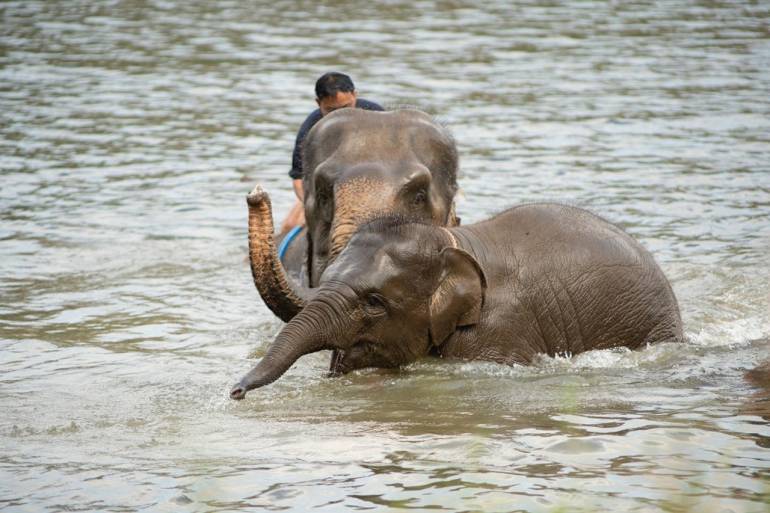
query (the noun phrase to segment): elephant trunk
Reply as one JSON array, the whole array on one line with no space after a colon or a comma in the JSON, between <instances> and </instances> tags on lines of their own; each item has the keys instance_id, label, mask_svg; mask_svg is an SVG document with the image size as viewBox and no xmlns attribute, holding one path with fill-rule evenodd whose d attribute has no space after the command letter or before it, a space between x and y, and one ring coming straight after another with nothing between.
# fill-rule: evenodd
<instances>
[{"instance_id":1,"label":"elephant trunk","mask_svg":"<svg viewBox=\"0 0 770 513\"><path fill-rule=\"evenodd\" d=\"M290 321L305 305L310 296L310 291L294 284L287 274L281 263L276 250L274 238L274 227L270 200L268 194L258 184L247 197L249 212L248 226L249 254L251 271L255 285L268 308L285 322Z\"/></svg>"},{"instance_id":2,"label":"elephant trunk","mask_svg":"<svg viewBox=\"0 0 770 513\"><path fill-rule=\"evenodd\" d=\"M334 349L330 342L337 339L342 327L339 315L332 315L332 312L341 309L340 299L328 293L325 298L311 303L284 327L270 346L266 354L255 367L242 378L231 390L230 397L237 400L243 399L247 391L267 385L278 379L303 355L326 349Z\"/></svg>"},{"instance_id":3,"label":"elephant trunk","mask_svg":"<svg viewBox=\"0 0 770 513\"><path fill-rule=\"evenodd\" d=\"M352 236L361 225L381 215L400 211L398 204L398 188L383 181L368 177L354 179L335 188L335 213L330 232L329 254L327 265L337 257L346 246ZM459 220L456 216L454 202L449 198L450 207L448 211L434 213L432 223L443 226L456 226L460 224Z\"/></svg>"},{"instance_id":4,"label":"elephant trunk","mask_svg":"<svg viewBox=\"0 0 770 513\"><path fill-rule=\"evenodd\" d=\"M383 213L393 211L395 202L395 190L385 182L369 178L358 178L340 186L335 192L335 215L331 228L329 254L330 261L332 261L341 253L356 230L364 223Z\"/></svg>"}]
</instances>

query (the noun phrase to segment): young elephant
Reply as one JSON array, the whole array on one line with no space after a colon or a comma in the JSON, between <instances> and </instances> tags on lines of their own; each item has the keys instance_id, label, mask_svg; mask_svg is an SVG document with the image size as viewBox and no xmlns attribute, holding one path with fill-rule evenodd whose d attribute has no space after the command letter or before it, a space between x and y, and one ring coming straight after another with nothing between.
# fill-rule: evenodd
<instances>
[{"instance_id":1,"label":"young elephant","mask_svg":"<svg viewBox=\"0 0 770 513\"><path fill-rule=\"evenodd\" d=\"M365 367L397 367L427 355L449 358L528 364L538 352L552 355L623 346L634 349L659 341L682 341L682 326L678 305L669 283L649 253L623 230L584 210L559 204L531 204L514 207L488 220L463 227L445 228L392 216L371 221L359 229L336 261L324 271L315 297L281 331L263 359L230 391L231 398L242 399L248 390L267 385L282 375L302 355L325 349L336 349L331 372L342 373Z\"/></svg>"}]
</instances>

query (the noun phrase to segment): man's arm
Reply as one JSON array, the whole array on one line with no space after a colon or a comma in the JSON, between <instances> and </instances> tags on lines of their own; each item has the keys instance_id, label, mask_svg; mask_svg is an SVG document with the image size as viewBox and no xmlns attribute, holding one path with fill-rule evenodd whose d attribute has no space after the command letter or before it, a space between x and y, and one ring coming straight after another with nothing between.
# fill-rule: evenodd
<instances>
[{"instance_id":1,"label":"man's arm","mask_svg":"<svg viewBox=\"0 0 770 513\"><path fill-rule=\"evenodd\" d=\"M303 181L300 177L300 179L293 179L292 183L294 191L298 200L302 203L304 200Z\"/></svg>"},{"instance_id":2,"label":"man's arm","mask_svg":"<svg viewBox=\"0 0 770 513\"><path fill-rule=\"evenodd\" d=\"M291 209L285 220L283 222L280 231L281 235L287 232L296 226L301 226L305 224L304 209L303 201L304 197L302 179L292 179L292 185L297 199Z\"/></svg>"}]
</instances>

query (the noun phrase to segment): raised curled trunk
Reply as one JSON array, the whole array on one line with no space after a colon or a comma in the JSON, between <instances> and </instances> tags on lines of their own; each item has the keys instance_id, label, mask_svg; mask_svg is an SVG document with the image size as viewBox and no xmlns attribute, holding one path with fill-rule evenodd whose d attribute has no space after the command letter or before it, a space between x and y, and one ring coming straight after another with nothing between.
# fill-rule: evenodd
<instances>
[{"instance_id":1,"label":"raised curled trunk","mask_svg":"<svg viewBox=\"0 0 770 513\"><path fill-rule=\"evenodd\" d=\"M330 315L333 308L339 309L339 302L333 299L312 302L283 328L269 348L266 354L254 368L244 376L236 386L230 391L230 397L234 399L242 399L247 391L267 385L279 378L303 355L326 349L332 349L331 341L337 342L339 338L340 323L336 315Z\"/></svg>"},{"instance_id":2,"label":"raised curled trunk","mask_svg":"<svg viewBox=\"0 0 770 513\"><path fill-rule=\"evenodd\" d=\"M295 284L287 274L281 263L277 253L274 237L274 227L269 196L258 184L247 197L247 202L249 210L248 233L250 266L255 285L268 308L285 322L289 321L302 310L311 294L309 290Z\"/></svg>"}]
</instances>

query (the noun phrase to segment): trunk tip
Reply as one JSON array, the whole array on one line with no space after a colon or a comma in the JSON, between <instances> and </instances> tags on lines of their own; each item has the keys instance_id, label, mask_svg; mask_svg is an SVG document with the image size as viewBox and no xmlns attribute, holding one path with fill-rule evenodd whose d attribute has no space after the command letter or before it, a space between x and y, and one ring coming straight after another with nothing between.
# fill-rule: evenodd
<instances>
[{"instance_id":1,"label":"trunk tip","mask_svg":"<svg viewBox=\"0 0 770 513\"><path fill-rule=\"evenodd\" d=\"M261 185L257 184L247 196L247 201L248 205L253 206L257 206L264 201L269 199L268 194Z\"/></svg>"},{"instance_id":2,"label":"trunk tip","mask_svg":"<svg viewBox=\"0 0 770 513\"><path fill-rule=\"evenodd\" d=\"M230 398L234 400L241 400L245 398L246 390L242 385L238 384L231 389L230 394Z\"/></svg>"}]
</instances>

